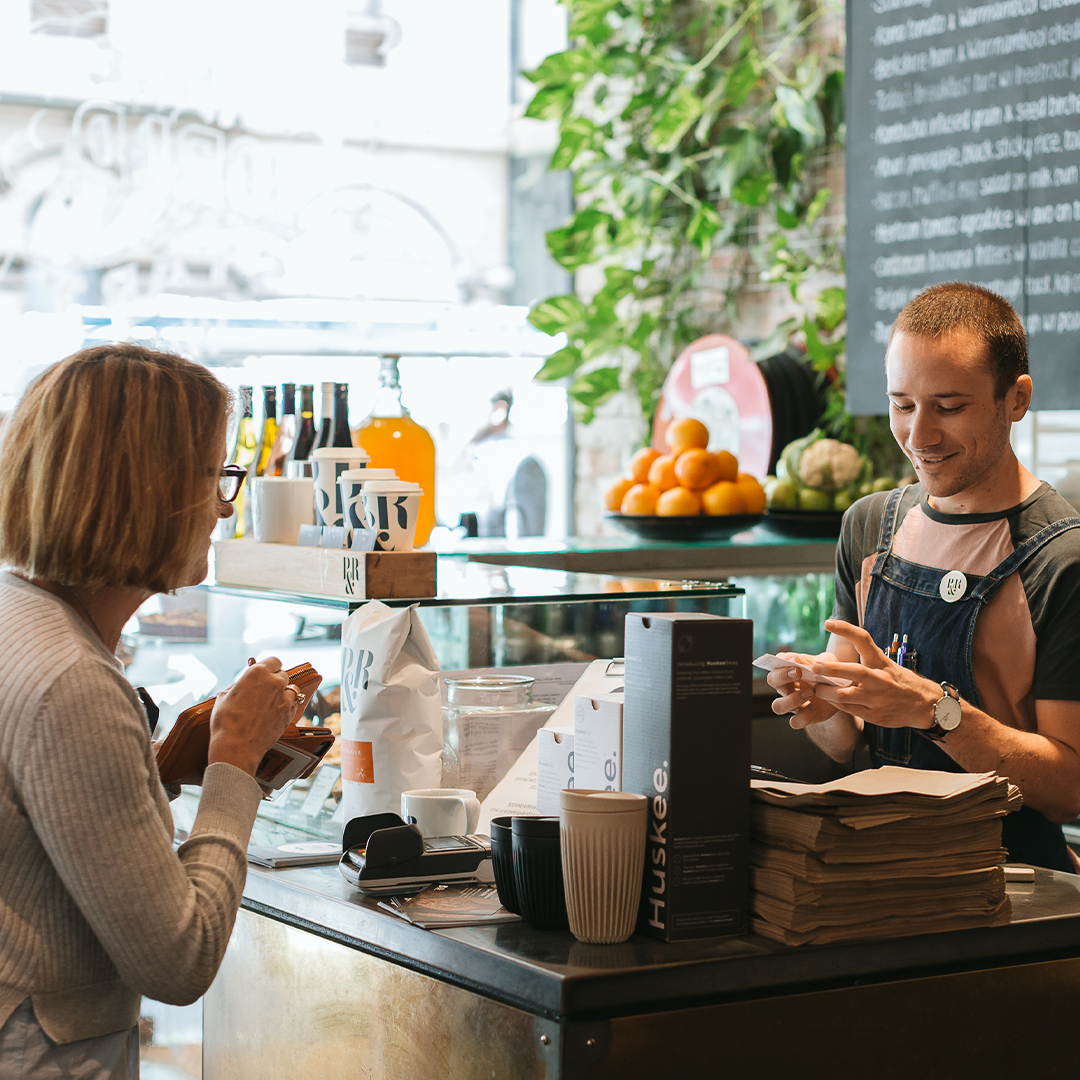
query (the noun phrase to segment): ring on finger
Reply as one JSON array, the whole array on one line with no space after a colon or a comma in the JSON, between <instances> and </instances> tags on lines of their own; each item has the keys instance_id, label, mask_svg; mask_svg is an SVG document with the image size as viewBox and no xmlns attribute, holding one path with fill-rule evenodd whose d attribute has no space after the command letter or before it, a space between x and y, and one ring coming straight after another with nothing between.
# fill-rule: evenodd
<instances>
[{"instance_id":1,"label":"ring on finger","mask_svg":"<svg viewBox=\"0 0 1080 1080\"><path fill-rule=\"evenodd\" d=\"M307 701L307 696L299 690L299 689L294 683L288 683L285 689L293 692L296 698L295 705L301 705Z\"/></svg>"}]
</instances>

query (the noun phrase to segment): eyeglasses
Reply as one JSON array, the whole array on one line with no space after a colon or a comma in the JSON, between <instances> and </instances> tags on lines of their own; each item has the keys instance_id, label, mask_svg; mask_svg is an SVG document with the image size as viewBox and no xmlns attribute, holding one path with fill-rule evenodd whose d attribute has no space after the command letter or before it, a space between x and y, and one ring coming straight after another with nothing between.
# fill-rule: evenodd
<instances>
[{"instance_id":1,"label":"eyeglasses","mask_svg":"<svg viewBox=\"0 0 1080 1080\"><path fill-rule=\"evenodd\" d=\"M230 503L234 502L239 493L248 470L243 466L233 464L225 466L220 470L219 485L219 498L223 501Z\"/></svg>"}]
</instances>

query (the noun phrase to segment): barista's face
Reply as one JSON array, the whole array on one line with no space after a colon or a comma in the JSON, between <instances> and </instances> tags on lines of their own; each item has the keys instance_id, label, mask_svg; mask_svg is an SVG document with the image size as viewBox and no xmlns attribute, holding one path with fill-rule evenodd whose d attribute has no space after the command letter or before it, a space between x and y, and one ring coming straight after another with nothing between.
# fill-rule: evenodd
<instances>
[{"instance_id":1,"label":"barista's face","mask_svg":"<svg viewBox=\"0 0 1080 1080\"><path fill-rule=\"evenodd\" d=\"M936 338L897 333L893 337L886 358L891 430L929 495L941 499L962 496L993 499L995 484L1004 475L1001 466L1012 457L1009 445L1010 425L1024 416L1030 401L1031 379L1023 375L1001 400L995 399L994 382L984 344L970 331L958 330ZM970 513L970 504L953 508Z\"/></svg>"}]
</instances>

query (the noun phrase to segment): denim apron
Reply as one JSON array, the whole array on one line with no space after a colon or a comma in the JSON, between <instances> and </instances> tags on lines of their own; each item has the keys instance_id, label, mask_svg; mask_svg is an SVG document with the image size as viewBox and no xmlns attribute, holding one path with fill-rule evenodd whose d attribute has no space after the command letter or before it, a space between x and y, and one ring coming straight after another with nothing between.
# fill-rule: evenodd
<instances>
[{"instance_id":1,"label":"denim apron","mask_svg":"<svg viewBox=\"0 0 1080 1080\"><path fill-rule=\"evenodd\" d=\"M891 552L905 488L892 492L886 504L864 612L864 626L879 647L886 651L896 634L907 634L919 656L918 674L937 682L945 681L956 687L961 697L981 709L981 701L973 672L972 645L977 615L1003 582L1051 539L1070 529L1080 527L1080 517L1065 518L1047 526L1022 544L985 576L967 574L963 595L949 603L940 594L947 571L906 561ZM1012 861L1072 872L1062 829L1026 805L1003 820L1003 842ZM956 772L965 770L920 729L880 727L867 722L865 728L872 764Z\"/></svg>"}]
</instances>

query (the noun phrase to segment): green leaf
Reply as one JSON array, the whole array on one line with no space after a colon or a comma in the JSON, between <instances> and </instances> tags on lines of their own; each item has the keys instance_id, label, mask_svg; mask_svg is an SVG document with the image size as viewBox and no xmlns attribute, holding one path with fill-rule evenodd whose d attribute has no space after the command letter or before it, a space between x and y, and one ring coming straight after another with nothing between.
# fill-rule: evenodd
<instances>
[{"instance_id":1,"label":"green leaf","mask_svg":"<svg viewBox=\"0 0 1080 1080\"><path fill-rule=\"evenodd\" d=\"M571 294L549 298L538 303L531 309L527 320L542 332L552 335L561 332L568 332L573 328L580 326L587 318L585 304L575 295Z\"/></svg>"},{"instance_id":2,"label":"green leaf","mask_svg":"<svg viewBox=\"0 0 1080 1080\"><path fill-rule=\"evenodd\" d=\"M580 351L572 346L567 346L549 356L539 371L535 374L535 379L543 381L551 381L567 377L575 373L584 361Z\"/></svg>"},{"instance_id":3,"label":"green leaf","mask_svg":"<svg viewBox=\"0 0 1080 1080\"><path fill-rule=\"evenodd\" d=\"M759 77L759 72L755 58L747 57L736 64L728 74L725 87L725 94L733 108L740 107L756 84Z\"/></svg>"},{"instance_id":4,"label":"green leaf","mask_svg":"<svg viewBox=\"0 0 1080 1080\"><path fill-rule=\"evenodd\" d=\"M710 253L712 239L721 228L722 224L719 214L711 205L701 202L698 206L686 230L686 236L689 241L697 246L706 258Z\"/></svg>"},{"instance_id":5,"label":"green leaf","mask_svg":"<svg viewBox=\"0 0 1080 1080\"><path fill-rule=\"evenodd\" d=\"M799 223L798 215L783 206L778 204L776 208L776 219L777 223L781 228L788 229L794 229Z\"/></svg>"},{"instance_id":6,"label":"green leaf","mask_svg":"<svg viewBox=\"0 0 1080 1080\"><path fill-rule=\"evenodd\" d=\"M807 353L810 357L816 370L824 370L833 365L834 355L827 345L821 341L813 323L808 320L804 320L802 328L805 336Z\"/></svg>"},{"instance_id":7,"label":"green leaf","mask_svg":"<svg viewBox=\"0 0 1080 1080\"><path fill-rule=\"evenodd\" d=\"M628 345L641 354L648 346L649 340L657 327L657 320L651 313L644 313L628 341Z\"/></svg>"},{"instance_id":8,"label":"green leaf","mask_svg":"<svg viewBox=\"0 0 1080 1080\"><path fill-rule=\"evenodd\" d=\"M822 188L816 194L807 209L805 217L807 225L812 225L825 207L831 195L829 188Z\"/></svg>"},{"instance_id":9,"label":"green leaf","mask_svg":"<svg viewBox=\"0 0 1080 1080\"><path fill-rule=\"evenodd\" d=\"M591 207L574 214L565 225L546 234L548 248L555 260L566 269L575 269L595 260L597 248L606 248L610 241L610 231L614 223L611 215Z\"/></svg>"},{"instance_id":10,"label":"green leaf","mask_svg":"<svg viewBox=\"0 0 1080 1080\"><path fill-rule=\"evenodd\" d=\"M807 101L798 91L791 87L781 85L776 88L777 101L785 120L790 127L799 133L808 146L815 146L824 141L825 137L824 121L820 109L815 101Z\"/></svg>"},{"instance_id":11,"label":"green leaf","mask_svg":"<svg viewBox=\"0 0 1080 1080\"><path fill-rule=\"evenodd\" d=\"M755 176L745 177L736 183L732 189L732 198L745 205L757 207L765 205L768 201L773 179L768 173Z\"/></svg>"},{"instance_id":12,"label":"green leaf","mask_svg":"<svg viewBox=\"0 0 1080 1080\"><path fill-rule=\"evenodd\" d=\"M817 325L824 331L832 331L846 317L846 294L845 289L838 287L829 287L821 291L816 298L815 307L815 316Z\"/></svg>"},{"instance_id":13,"label":"green leaf","mask_svg":"<svg viewBox=\"0 0 1080 1080\"><path fill-rule=\"evenodd\" d=\"M595 369L581 376L572 383L568 392L573 398L590 409L594 409L608 400L621 389L621 370L617 367L604 367Z\"/></svg>"},{"instance_id":14,"label":"green leaf","mask_svg":"<svg viewBox=\"0 0 1080 1080\"><path fill-rule=\"evenodd\" d=\"M549 171L558 171L570 168L582 150L592 145L597 131L596 126L588 119L581 117L568 117L560 126L560 141L552 156L549 166Z\"/></svg>"},{"instance_id":15,"label":"green leaf","mask_svg":"<svg viewBox=\"0 0 1080 1080\"><path fill-rule=\"evenodd\" d=\"M602 69L595 51L583 49L571 49L547 56L538 67L523 74L531 81L541 86L549 86L581 81Z\"/></svg>"},{"instance_id":16,"label":"green leaf","mask_svg":"<svg viewBox=\"0 0 1080 1080\"><path fill-rule=\"evenodd\" d=\"M792 317L780 322L768 337L750 349L750 359L756 362L773 356L785 350L788 346L791 335L798 326L798 320Z\"/></svg>"},{"instance_id":17,"label":"green leaf","mask_svg":"<svg viewBox=\"0 0 1080 1080\"><path fill-rule=\"evenodd\" d=\"M701 100L695 93L685 86L680 87L669 97L662 112L658 115L648 137L649 144L656 150L662 153L668 153L675 149L683 136L701 113Z\"/></svg>"},{"instance_id":18,"label":"green leaf","mask_svg":"<svg viewBox=\"0 0 1080 1080\"><path fill-rule=\"evenodd\" d=\"M571 84L543 87L536 92L525 111L524 116L528 118L543 120L553 120L561 119L572 105L575 91Z\"/></svg>"},{"instance_id":19,"label":"green leaf","mask_svg":"<svg viewBox=\"0 0 1080 1080\"><path fill-rule=\"evenodd\" d=\"M575 0L571 8L570 37L583 36L594 44L599 44L603 41L609 39L614 30L607 21L607 15L617 4L619 0Z\"/></svg>"},{"instance_id":20,"label":"green leaf","mask_svg":"<svg viewBox=\"0 0 1080 1080\"><path fill-rule=\"evenodd\" d=\"M844 123L844 73L840 71L833 71L826 76L822 90L822 96L825 114L833 131L837 131Z\"/></svg>"},{"instance_id":21,"label":"green leaf","mask_svg":"<svg viewBox=\"0 0 1080 1080\"><path fill-rule=\"evenodd\" d=\"M733 127L721 133L714 151L714 157L704 170L706 183L711 191L718 191L725 198L731 198L734 187L744 176L758 173L762 164L763 148L756 132L749 127Z\"/></svg>"}]
</instances>

